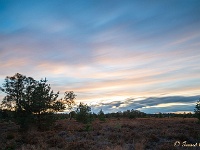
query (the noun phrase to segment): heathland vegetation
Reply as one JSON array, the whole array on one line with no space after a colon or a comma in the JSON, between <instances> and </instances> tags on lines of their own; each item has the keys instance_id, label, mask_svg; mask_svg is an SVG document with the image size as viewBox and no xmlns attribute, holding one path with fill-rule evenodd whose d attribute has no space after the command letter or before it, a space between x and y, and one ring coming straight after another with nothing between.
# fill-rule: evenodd
<instances>
[{"instance_id":1,"label":"heathland vegetation","mask_svg":"<svg viewBox=\"0 0 200 150\"><path fill-rule=\"evenodd\" d=\"M54 93L50 86L47 82L46 78L38 81L33 78L18 73L13 76L7 76L4 83L0 89L6 95L2 101L0 109L0 148L4 150L20 149L57 149L67 149L71 150L78 149L123 149L127 150L138 149L177 149L182 148L183 144L177 145L173 145L177 141L182 142L186 141L194 144L200 141L200 131L199 127L200 113L200 100L196 102L195 113L180 114L168 113L148 114L135 110L127 110L122 112L108 113L105 114L102 109L97 113L91 112L91 107L83 103L78 104L75 111L74 109L76 96L73 91L66 91L63 98L59 98L59 92ZM62 113L66 110L70 113Z\"/></svg>"}]
</instances>

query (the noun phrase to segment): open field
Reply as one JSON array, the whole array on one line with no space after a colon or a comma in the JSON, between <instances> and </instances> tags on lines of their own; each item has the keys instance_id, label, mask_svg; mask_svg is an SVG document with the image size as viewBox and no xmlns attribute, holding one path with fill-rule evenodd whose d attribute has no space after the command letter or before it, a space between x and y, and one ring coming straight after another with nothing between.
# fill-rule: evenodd
<instances>
[{"instance_id":1,"label":"open field","mask_svg":"<svg viewBox=\"0 0 200 150\"><path fill-rule=\"evenodd\" d=\"M193 149L200 149L200 145L198 145L200 142L200 124L197 123L197 119L193 118L143 118L139 118L135 119L107 119L105 123L98 120L93 121L92 124L85 125L77 122L74 120L70 120L66 119L57 121L54 126L50 131L43 132L39 132L33 129L27 133L21 133L17 130L17 126L12 123L0 123L0 149L10 150L14 149L21 150L59 150L63 149L72 150L83 150L87 149L106 150L144 150L142 149L151 150L158 150ZM180 146L174 146L175 142ZM184 144L184 141L186 141L188 145Z\"/></svg>"}]
</instances>

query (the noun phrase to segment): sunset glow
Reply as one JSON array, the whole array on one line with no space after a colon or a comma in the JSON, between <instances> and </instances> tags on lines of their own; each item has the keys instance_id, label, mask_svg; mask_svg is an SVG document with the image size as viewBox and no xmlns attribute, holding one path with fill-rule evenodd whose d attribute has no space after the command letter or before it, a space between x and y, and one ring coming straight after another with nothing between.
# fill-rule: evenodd
<instances>
[{"instance_id":1,"label":"sunset glow","mask_svg":"<svg viewBox=\"0 0 200 150\"><path fill-rule=\"evenodd\" d=\"M0 0L0 87L6 76L11 76L18 73L38 79L46 77L51 86L54 91L60 91L60 97L66 91L73 91L77 95L76 102L83 102L91 105L94 111L98 111L102 108L105 112L120 111L131 109L137 109L147 113L166 112L184 112L193 111L195 103L200 97L200 16L200 0L183 1L185 0L164 1L120 1L108 0L94 1L90 0L82 1L42 0L22 0L18 1L10 0ZM0 100L4 98L4 93L0 93Z\"/></svg>"}]
</instances>

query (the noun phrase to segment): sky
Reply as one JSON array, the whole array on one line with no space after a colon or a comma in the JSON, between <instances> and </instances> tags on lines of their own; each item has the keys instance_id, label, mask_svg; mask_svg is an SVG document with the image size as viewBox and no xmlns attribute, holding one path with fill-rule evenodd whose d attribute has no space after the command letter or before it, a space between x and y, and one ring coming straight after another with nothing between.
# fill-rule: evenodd
<instances>
[{"instance_id":1,"label":"sky","mask_svg":"<svg viewBox=\"0 0 200 150\"><path fill-rule=\"evenodd\" d=\"M194 111L195 103L200 97L200 28L200 0L143 0L139 1L131 0L75 0L0 0L0 86L4 83L5 76L12 76L17 73L32 77L38 80L42 78L46 77L51 86L54 91L59 91L62 98L65 91L73 91L77 96L75 101L86 103L91 106L93 111L97 112L102 108L104 112L112 112L123 111L129 109L136 109L148 113L187 112ZM6 95L0 91L0 100Z\"/></svg>"}]
</instances>

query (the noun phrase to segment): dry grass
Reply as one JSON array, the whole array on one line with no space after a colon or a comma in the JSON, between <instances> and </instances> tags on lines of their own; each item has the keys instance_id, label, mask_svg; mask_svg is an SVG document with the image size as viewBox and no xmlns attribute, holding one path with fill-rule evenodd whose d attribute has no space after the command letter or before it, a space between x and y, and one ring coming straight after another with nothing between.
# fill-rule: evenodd
<instances>
[{"instance_id":1,"label":"dry grass","mask_svg":"<svg viewBox=\"0 0 200 150\"><path fill-rule=\"evenodd\" d=\"M186 141L189 143L193 143L200 142L200 127L197 123L197 119L169 118L147 118L145 119L132 119L134 120L126 119L109 119L105 122L101 122L98 120L94 121L92 124L87 126L83 124L79 123L74 120L60 120L55 123L55 127L51 131L41 132L35 131L31 131L25 134L19 133L16 129L12 131L12 128L6 130L6 123L1 123L0 127L5 130L0 130L1 137L0 142L0 148L4 150L10 150L14 149L21 150L60 150L64 149L71 150L87 150L91 149L106 150L141 150L145 149L150 150L154 150L183 149L183 147L174 147L174 142L179 141L181 142ZM13 128L16 128L16 126L12 124Z\"/></svg>"}]
</instances>

